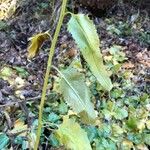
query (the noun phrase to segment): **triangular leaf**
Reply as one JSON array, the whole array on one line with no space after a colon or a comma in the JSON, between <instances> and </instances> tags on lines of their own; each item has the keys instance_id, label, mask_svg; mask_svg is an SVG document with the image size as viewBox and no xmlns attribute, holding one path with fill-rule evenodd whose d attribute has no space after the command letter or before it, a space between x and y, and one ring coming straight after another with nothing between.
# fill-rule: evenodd
<instances>
[{"instance_id":1,"label":"triangular leaf","mask_svg":"<svg viewBox=\"0 0 150 150\"><path fill-rule=\"evenodd\" d=\"M69 31L72 35L78 45L83 56L87 63L88 63L93 74L104 88L109 91L112 89L112 84L108 74L105 67L103 63L102 55L100 52L100 43L98 35L95 27L92 21L86 16L82 14L77 14L79 15L72 15L72 16L68 24L68 29Z\"/></svg>"},{"instance_id":2,"label":"triangular leaf","mask_svg":"<svg viewBox=\"0 0 150 150\"><path fill-rule=\"evenodd\" d=\"M48 32L44 32L46 33L40 33L36 35L35 35L28 40L32 41L30 43L30 47L29 45L28 50L29 54L28 52L28 58L31 59L32 58L39 52L39 48L42 46L43 42L49 38L49 36Z\"/></svg>"},{"instance_id":3,"label":"triangular leaf","mask_svg":"<svg viewBox=\"0 0 150 150\"><path fill-rule=\"evenodd\" d=\"M62 72L63 77L62 78L60 84L61 90L63 94L64 98L68 104L70 106L71 106L74 111L80 115L82 122L87 123L91 123L95 122L96 117L96 113L95 112L94 107L90 100L90 93L88 88L86 84L85 83L85 79L83 75L84 74L79 73L76 69L72 68L69 67L68 69Z\"/></svg>"},{"instance_id":4,"label":"triangular leaf","mask_svg":"<svg viewBox=\"0 0 150 150\"><path fill-rule=\"evenodd\" d=\"M56 132L56 136L58 140L59 140L61 144L65 145L68 149L75 150L92 150L91 146L90 145L89 138L88 140L87 133L80 127L81 126L72 119L68 119L68 117L64 117L63 123L59 126L59 128Z\"/></svg>"}]
</instances>

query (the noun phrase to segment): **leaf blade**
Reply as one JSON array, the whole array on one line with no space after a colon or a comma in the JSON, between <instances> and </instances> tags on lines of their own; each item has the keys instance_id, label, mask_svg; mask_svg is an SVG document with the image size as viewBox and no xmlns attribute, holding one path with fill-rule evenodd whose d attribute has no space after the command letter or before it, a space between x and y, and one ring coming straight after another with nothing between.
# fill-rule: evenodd
<instances>
[{"instance_id":1,"label":"leaf blade","mask_svg":"<svg viewBox=\"0 0 150 150\"><path fill-rule=\"evenodd\" d=\"M90 67L90 69L95 77L96 77L98 81L104 88L105 89L109 91L112 89L112 84L105 67L103 63L102 55L99 48L100 44L98 43L100 43L96 29L93 23L88 17L89 16L84 16L83 14L79 14L77 15L73 15L68 23L68 30L72 35L76 42L84 58L89 65Z\"/></svg>"},{"instance_id":2,"label":"leaf blade","mask_svg":"<svg viewBox=\"0 0 150 150\"><path fill-rule=\"evenodd\" d=\"M45 33L40 33L31 37L29 40L30 40L30 46L28 48L28 58L30 59L34 57L35 57L35 55L39 52L39 48L42 46L43 42L47 40L49 37L49 36L48 32L43 32Z\"/></svg>"},{"instance_id":3,"label":"leaf blade","mask_svg":"<svg viewBox=\"0 0 150 150\"><path fill-rule=\"evenodd\" d=\"M81 121L85 123L92 124L94 123L97 116L96 115L93 104L92 103L90 100L90 94L89 90L84 81L85 81L83 74L79 73L76 69L72 68L69 67L68 69L63 71L62 74L62 78L60 82L60 87L65 100L68 104L73 110L74 111L80 115L81 119Z\"/></svg>"},{"instance_id":4,"label":"leaf blade","mask_svg":"<svg viewBox=\"0 0 150 150\"><path fill-rule=\"evenodd\" d=\"M9 139L6 134L2 133L0 133L0 149L4 149L8 143L9 141Z\"/></svg>"},{"instance_id":5,"label":"leaf blade","mask_svg":"<svg viewBox=\"0 0 150 150\"><path fill-rule=\"evenodd\" d=\"M57 138L60 142L60 143L64 145L68 148L74 150L84 150L84 149L88 150L92 150L92 149L90 145L89 138L88 140L87 134L80 126L79 124L72 119L68 119L68 117L64 117L63 123L61 124L56 132L56 136Z\"/></svg>"}]
</instances>

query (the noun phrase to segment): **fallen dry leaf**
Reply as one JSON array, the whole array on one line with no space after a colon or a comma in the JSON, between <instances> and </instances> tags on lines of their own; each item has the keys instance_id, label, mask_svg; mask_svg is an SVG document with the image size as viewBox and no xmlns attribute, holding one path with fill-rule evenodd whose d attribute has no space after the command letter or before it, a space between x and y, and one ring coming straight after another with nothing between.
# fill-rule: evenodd
<instances>
[{"instance_id":1,"label":"fallen dry leaf","mask_svg":"<svg viewBox=\"0 0 150 150\"><path fill-rule=\"evenodd\" d=\"M17 6L17 0L10 0L12 1L8 0L3 0L1 1L0 2L0 20L5 19L10 17L15 13Z\"/></svg>"},{"instance_id":2,"label":"fallen dry leaf","mask_svg":"<svg viewBox=\"0 0 150 150\"><path fill-rule=\"evenodd\" d=\"M127 69L131 69L135 67L135 65L131 62L127 62L123 64L122 67Z\"/></svg>"},{"instance_id":3,"label":"fallen dry leaf","mask_svg":"<svg viewBox=\"0 0 150 150\"><path fill-rule=\"evenodd\" d=\"M9 132L12 134L17 134L24 136L25 136L26 132L22 132L27 130L27 125L20 119L19 119L15 121L14 128ZM19 133L20 133L21 134L19 134Z\"/></svg>"}]
</instances>

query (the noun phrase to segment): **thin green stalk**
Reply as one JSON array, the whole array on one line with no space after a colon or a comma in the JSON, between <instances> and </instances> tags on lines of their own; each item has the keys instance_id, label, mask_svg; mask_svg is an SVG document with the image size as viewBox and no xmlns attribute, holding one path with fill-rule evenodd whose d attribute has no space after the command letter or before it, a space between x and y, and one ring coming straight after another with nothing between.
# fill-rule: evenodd
<instances>
[{"instance_id":1,"label":"thin green stalk","mask_svg":"<svg viewBox=\"0 0 150 150\"><path fill-rule=\"evenodd\" d=\"M42 93L41 101L39 109L38 125L36 140L34 150L37 150L38 148L39 143L40 139L41 132L42 126L42 117L44 106L46 94L47 88L48 83L49 75L51 68L52 60L55 50L56 43L59 35L60 31L63 21L65 14L66 7L67 1L68 0L63 0L62 5L62 6L59 19L56 30L54 36L53 41L52 39L52 44L50 49L49 56L47 64L46 74L45 75L43 88Z\"/></svg>"}]
</instances>

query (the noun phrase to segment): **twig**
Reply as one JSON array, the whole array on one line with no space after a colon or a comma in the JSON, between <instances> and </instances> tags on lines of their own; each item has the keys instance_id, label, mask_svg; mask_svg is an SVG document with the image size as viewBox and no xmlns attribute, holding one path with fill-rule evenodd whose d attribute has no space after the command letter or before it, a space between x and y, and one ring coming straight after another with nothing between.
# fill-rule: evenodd
<instances>
[{"instance_id":1,"label":"twig","mask_svg":"<svg viewBox=\"0 0 150 150\"><path fill-rule=\"evenodd\" d=\"M4 111L4 115L7 121L7 123L10 130L12 126L12 122L9 115L7 111Z\"/></svg>"},{"instance_id":2,"label":"twig","mask_svg":"<svg viewBox=\"0 0 150 150\"><path fill-rule=\"evenodd\" d=\"M29 102L39 100L41 99L41 94L40 96L32 97L33 98L28 98L25 100L19 100L15 101L2 105L0 105L0 108L6 107L10 107L20 103ZM52 95L52 93L48 93L48 94L45 95L48 96Z\"/></svg>"},{"instance_id":3,"label":"twig","mask_svg":"<svg viewBox=\"0 0 150 150\"><path fill-rule=\"evenodd\" d=\"M7 134L8 136L15 137L19 135L20 134L25 133L23 132L28 132L29 130L30 129L25 129L21 131L16 131L15 133L11 133L11 131L8 131Z\"/></svg>"}]
</instances>

